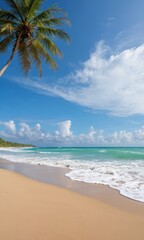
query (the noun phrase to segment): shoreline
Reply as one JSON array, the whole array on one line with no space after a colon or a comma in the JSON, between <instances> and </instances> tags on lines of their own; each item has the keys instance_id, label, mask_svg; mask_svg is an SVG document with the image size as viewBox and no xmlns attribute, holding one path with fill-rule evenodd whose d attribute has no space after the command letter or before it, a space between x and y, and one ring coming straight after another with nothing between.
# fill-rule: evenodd
<instances>
[{"instance_id":1,"label":"shoreline","mask_svg":"<svg viewBox=\"0 0 144 240\"><path fill-rule=\"evenodd\" d=\"M65 175L68 171L68 169L63 168L46 166L40 165L36 165L21 163L12 162L8 160L0 158L0 169L5 169L14 172L18 173L30 179L40 182L45 183L72 191L73 192L79 193L81 195L87 196L110 206L123 210L127 212L137 213L144 216L144 203L137 201L131 199L120 194L118 190L109 187L101 184L91 184L72 180L65 176Z\"/></svg>"}]
</instances>

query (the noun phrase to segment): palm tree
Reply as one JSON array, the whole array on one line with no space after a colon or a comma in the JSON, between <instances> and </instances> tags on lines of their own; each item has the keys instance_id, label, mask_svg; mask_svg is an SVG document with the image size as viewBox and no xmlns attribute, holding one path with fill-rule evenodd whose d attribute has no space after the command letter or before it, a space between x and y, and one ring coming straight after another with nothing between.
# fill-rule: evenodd
<instances>
[{"instance_id":1,"label":"palm tree","mask_svg":"<svg viewBox=\"0 0 144 240\"><path fill-rule=\"evenodd\" d=\"M9 46L12 46L12 52L10 57L5 65L0 72L0 77L2 75L10 64L16 54L18 54L21 66L27 75L31 67L32 62L35 65L41 76L42 74L42 59L53 69L57 69L57 65L55 61L50 55L57 55L61 56L62 52L57 47L53 40L55 37L64 40L69 41L69 37L67 33L60 28L63 25L68 23L67 15L64 10L54 5L45 10L40 13L40 8L44 0L3 0L8 4L9 10L0 9L0 52L4 52L8 50Z\"/></svg>"}]
</instances>

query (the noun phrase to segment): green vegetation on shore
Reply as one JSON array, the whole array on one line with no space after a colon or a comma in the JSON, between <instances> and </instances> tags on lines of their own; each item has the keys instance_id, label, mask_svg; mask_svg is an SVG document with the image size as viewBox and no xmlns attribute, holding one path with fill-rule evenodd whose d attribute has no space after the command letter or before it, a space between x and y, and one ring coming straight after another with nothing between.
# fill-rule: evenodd
<instances>
[{"instance_id":1,"label":"green vegetation on shore","mask_svg":"<svg viewBox=\"0 0 144 240\"><path fill-rule=\"evenodd\" d=\"M1 138L0 139L0 147L35 147L32 145L28 144L24 144L12 142L6 141Z\"/></svg>"}]
</instances>

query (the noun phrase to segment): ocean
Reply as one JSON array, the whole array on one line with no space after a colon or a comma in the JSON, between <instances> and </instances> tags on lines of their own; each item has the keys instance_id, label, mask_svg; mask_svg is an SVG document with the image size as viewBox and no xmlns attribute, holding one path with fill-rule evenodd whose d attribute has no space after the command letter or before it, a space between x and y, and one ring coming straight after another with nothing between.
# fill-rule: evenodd
<instances>
[{"instance_id":1,"label":"ocean","mask_svg":"<svg viewBox=\"0 0 144 240\"><path fill-rule=\"evenodd\" d=\"M94 183L107 185L115 189L119 190L120 194L137 201L144 202L144 147L128 147L124 148L118 147L99 147L91 148L71 147L69 148L65 147L60 148L0 148L0 157L15 162L19 162L40 165L52 166L57 167L64 167L70 170L66 175L68 177L72 180L81 181L88 183Z\"/></svg>"}]
</instances>

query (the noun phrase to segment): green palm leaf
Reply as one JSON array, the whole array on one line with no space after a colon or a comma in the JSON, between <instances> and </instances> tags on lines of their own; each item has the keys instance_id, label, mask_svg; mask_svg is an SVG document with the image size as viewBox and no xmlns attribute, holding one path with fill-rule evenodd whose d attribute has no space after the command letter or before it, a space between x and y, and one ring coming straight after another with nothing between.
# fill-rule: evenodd
<instances>
[{"instance_id":1,"label":"green palm leaf","mask_svg":"<svg viewBox=\"0 0 144 240\"><path fill-rule=\"evenodd\" d=\"M63 54L62 53L58 48L53 41L46 37L42 34L39 33L37 36L39 40L44 46L44 47L54 55L57 55L62 56Z\"/></svg>"},{"instance_id":2,"label":"green palm leaf","mask_svg":"<svg viewBox=\"0 0 144 240\"><path fill-rule=\"evenodd\" d=\"M1 41L0 42L0 52L5 52L8 48L11 43L12 43L13 39L14 38L10 35L8 36Z\"/></svg>"},{"instance_id":3,"label":"green palm leaf","mask_svg":"<svg viewBox=\"0 0 144 240\"><path fill-rule=\"evenodd\" d=\"M38 27L38 31L41 33L46 35L47 36L57 37L64 40L69 42L70 40L69 35L67 33L60 29L56 29L47 27Z\"/></svg>"},{"instance_id":4,"label":"green palm leaf","mask_svg":"<svg viewBox=\"0 0 144 240\"><path fill-rule=\"evenodd\" d=\"M16 23L18 22L6 19L0 18L0 25L2 28L3 24L4 24L8 23L14 25L18 24Z\"/></svg>"},{"instance_id":5,"label":"green palm leaf","mask_svg":"<svg viewBox=\"0 0 144 240\"><path fill-rule=\"evenodd\" d=\"M27 75L30 69L31 65L30 58L27 46L25 42L21 43L21 44L18 49L19 57L21 65L22 70L24 70L26 74Z\"/></svg>"},{"instance_id":6,"label":"green palm leaf","mask_svg":"<svg viewBox=\"0 0 144 240\"><path fill-rule=\"evenodd\" d=\"M69 23L66 12L61 8L59 8L55 5L53 5L49 8L41 12L39 11L44 0L4 0L7 4L9 8L8 10L0 9L0 52L5 52L12 45L12 52L10 57L5 65L0 72L0 76L2 75L11 62L16 53L18 54L21 67L27 75L33 63L41 75L42 73L42 61L45 61L52 69L56 69L57 65L55 61L51 56L54 55L62 56L62 53L56 45L53 40L56 38L68 41L70 40L69 35L63 30L59 28L64 25Z\"/></svg>"},{"instance_id":7,"label":"green palm leaf","mask_svg":"<svg viewBox=\"0 0 144 240\"><path fill-rule=\"evenodd\" d=\"M70 25L70 21L65 17L62 17L54 18L53 17L45 20L43 20L43 23L47 26L57 26L55 25L60 26L61 26L65 24Z\"/></svg>"},{"instance_id":8,"label":"green palm leaf","mask_svg":"<svg viewBox=\"0 0 144 240\"><path fill-rule=\"evenodd\" d=\"M13 25L10 23L5 23L7 24L3 24L0 30L1 33L5 31L10 32L12 32L14 29Z\"/></svg>"},{"instance_id":9,"label":"green palm leaf","mask_svg":"<svg viewBox=\"0 0 144 240\"><path fill-rule=\"evenodd\" d=\"M52 17L57 14L63 14L65 16L67 15L65 11L61 8L57 8L56 5L53 5L53 6L44 11L37 15L32 19L32 22L37 22L38 20L42 20L41 21L45 19L46 20L48 18Z\"/></svg>"},{"instance_id":10,"label":"green palm leaf","mask_svg":"<svg viewBox=\"0 0 144 240\"><path fill-rule=\"evenodd\" d=\"M8 4L15 15L22 20L23 20L23 13L20 5L18 0L13 1L15 0L6 0L4 1Z\"/></svg>"},{"instance_id":11,"label":"green palm leaf","mask_svg":"<svg viewBox=\"0 0 144 240\"><path fill-rule=\"evenodd\" d=\"M29 3L29 11L26 17L26 19L30 20L29 19L35 16L35 14L38 10L42 4L42 0L30 0Z\"/></svg>"},{"instance_id":12,"label":"green palm leaf","mask_svg":"<svg viewBox=\"0 0 144 240\"><path fill-rule=\"evenodd\" d=\"M1 9L0 12L0 19L12 20L16 20L19 21L19 18L16 17L18 16L16 16L12 13L8 11Z\"/></svg>"},{"instance_id":13,"label":"green palm leaf","mask_svg":"<svg viewBox=\"0 0 144 240\"><path fill-rule=\"evenodd\" d=\"M40 76L42 76L42 66L41 61L39 57L38 50L35 46L34 44L30 44L29 47L29 52L31 59L36 67L39 71Z\"/></svg>"},{"instance_id":14,"label":"green palm leaf","mask_svg":"<svg viewBox=\"0 0 144 240\"><path fill-rule=\"evenodd\" d=\"M44 60L49 64L52 69L56 69L57 67L57 65L53 58L51 57L41 43L36 39L35 39L32 44L33 44L33 48L34 46L37 50L38 49L39 58Z\"/></svg>"}]
</instances>

